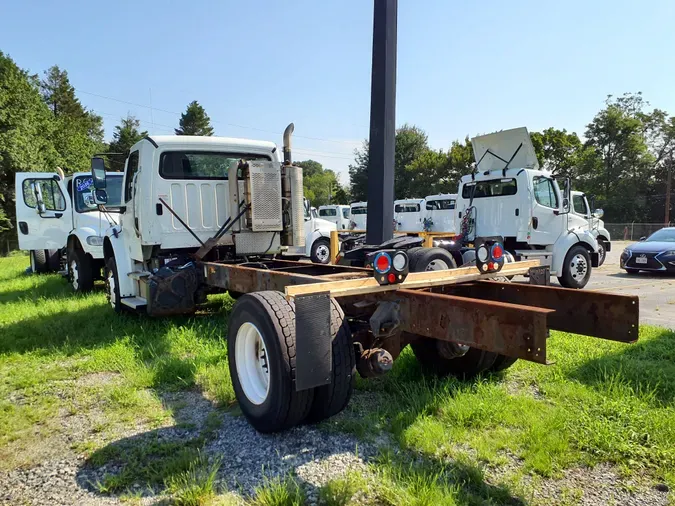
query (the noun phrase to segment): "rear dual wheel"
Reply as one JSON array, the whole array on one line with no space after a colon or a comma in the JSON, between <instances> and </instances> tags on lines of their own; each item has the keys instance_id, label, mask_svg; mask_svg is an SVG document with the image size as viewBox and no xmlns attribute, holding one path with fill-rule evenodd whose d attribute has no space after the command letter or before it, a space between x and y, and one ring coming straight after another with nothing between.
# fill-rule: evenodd
<instances>
[{"instance_id":1,"label":"rear dual wheel","mask_svg":"<svg viewBox=\"0 0 675 506\"><path fill-rule=\"evenodd\" d=\"M447 358L440 348L446 345L445 342L420 336L416 338L412 336L411 348L423 370L439 376L453 375L463 379L468 379L484 372L497 372L506 369L515 363L517 359L496 353L470 347L464 355L453 358ZM411 272L417 272L452 269L457 267L452 255L442 248L413 248L408 252ZM509 278L501 277L499 281L510 282Z\"/></svg>"},{"instance_id":2,"label":"rear dual wheel","mask_svg":"<svg viewBox=\"0 0 675 506\"><path fill-rule=\"evenodd\" d=\"M333 343L332 352L332 382L328 385L300 391L295 390L296 366L295 319L295 307L280 292L266 291L243 295L234 306L229 322L228 349L230 373L236 397L244 415L259 432L274 432L287 429L306 421L317 422L337 413L345 408L352 394L355 375L355 361L351 343L351 335L343 314L336 302L332 300L331 325Z\"/></svg>"}]
</instances>

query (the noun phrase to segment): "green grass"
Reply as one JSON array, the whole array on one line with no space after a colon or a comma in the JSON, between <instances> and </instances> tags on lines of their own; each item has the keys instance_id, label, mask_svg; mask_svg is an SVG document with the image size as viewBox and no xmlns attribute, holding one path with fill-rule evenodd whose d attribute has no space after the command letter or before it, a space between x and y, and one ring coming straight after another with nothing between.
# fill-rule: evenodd
<instances>
[{"instance_id":1,"label":"green grass","mask_svg":"<svg viewBox=\"0 0 675 506\"><path fill-rule=\"evenodd\" d=\"M366 474L351 472L319 489L320 503L332 506L355 504L423 505L428 504L533 504L532 488L546 480L559 478L570 468L609 462L620 474L675 486L675 332L655 327L642 327L638 344L629 345L553 332L548 346L549 358L556 364L548 367L521 361L504 373L468 382L424 378L410 350L404 350L390 375L374 380L358 380L356 397L345 413L322 424L325 429L350 432L373 442L382 431L393 437L394 448L369 465ZM69 444L73 451L86 455L90 466L98 467L114 461L120 470L96 482L98 490L134 501L133 484L166 492L179 504L234 504L239 500L214 489L215 463L206 461L202 450L216 434L224 413L212 409L200 426L182 415L194 407L180 395L200 395L226 408L235 402L227 364L226 327L232 300L227 296L211 296L207 307L195 316L154 319L132 314L114 315L101 290L86 296L73 295L59 275L24 276L27 257L0 258L0 471L43 461L47 450L63 441L61 419L72 416L87 426L89 436ZM305 501L306 485L291 477L266 480L247 501L255 505L296 505ZM192 435L177 440L163 437L166 427L192 428ZM141 426L140 436L120 438L122 430ZM564 500L573 503L581 492L569 489Z\"/></svg>"}]
</instances>

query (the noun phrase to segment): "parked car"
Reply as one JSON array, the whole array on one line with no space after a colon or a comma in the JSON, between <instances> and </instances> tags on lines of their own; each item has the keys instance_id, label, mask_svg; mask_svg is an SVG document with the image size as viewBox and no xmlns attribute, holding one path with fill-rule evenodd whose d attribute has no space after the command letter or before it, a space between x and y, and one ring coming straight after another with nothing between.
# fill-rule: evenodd
<instances>
[{"instance_id":1,"label":"parked car","mask_svg":"<svg viewBox=\"0 0 675 506\"><path fill-rule=\"evenodd\" d=\"M665 227L655 232L648 237L641 238L640 242L631 245L624 249L620 258L620 267L630 274L635 274L641 271L648 271L675 272L675 227Z\"/></svg>"}]
</instances>

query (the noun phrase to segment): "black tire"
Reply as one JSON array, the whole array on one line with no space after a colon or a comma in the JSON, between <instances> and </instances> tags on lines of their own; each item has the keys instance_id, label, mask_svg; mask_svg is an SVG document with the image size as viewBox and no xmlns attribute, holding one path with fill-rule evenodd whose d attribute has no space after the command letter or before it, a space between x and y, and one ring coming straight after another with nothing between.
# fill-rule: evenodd
<instances>
[{"instance_id":1,"label":"black tire","mask_svg":"<svg viewBox=\"0 0 675 506\"><path fill-rule=\"evenodd\" d=\"M228 354L231 379L236 398L243 413L254 428L263 433L277 432L298 425L306 418L311 408L314 395L314 389L296 391L295 386L296 357L295 338L295 319L294 304L286 300L282 293L274 291L264 291L244 295L236 302L229 319L228 342ZM264 363L268 369L268 389L259 403L253 402L247 395L241 383L238 367L245 371L246 364L237 364L237 347L238 333L244 324L252 324L257 330L266 350ZM245 340L245 333L240 337ZM241 373L246 378L246 372Z\"/></svg>"},{"instance_id":2,"label":"black tire","mask_svg":"<svg viewBox=\"0 0 675 506\"><path fill-rule=\"evenodd\" d=\"M332 352L332 376L330 384L314 388L314 398L306 421L315 423L335 415L345 409L349 402L353 392L356 375L356 365L351 333L348 323L341 308L335 299L331 299L332 306L331 317Z\"/></svg>"},{"instance_id":3,"label":"black tire","mask_svg":"<svg viewBox=\"0 0 675 506\"><path fill-rule=\"evenodd\" d=\"M68 279L75 292L84 293L91 291L94 285L94 275L92 262L90 257L79 247L70 251L68 255Z\"/></svg>"},{"instance_id":4,"label":"black tire","mask_svg":"<svg viewBox=\"0 0 675 506\"><path fill-rule=\"evenodd\" d=\"M456 262L450 253L441 248L435 247L431 248L423 248L419 251L414 252L413 257L410 261L410 272L422 272L428 270L443 270L442 265L445 264L448 269L452 269L457 268ZM433 268L439 266L442 268Z\"/></svg>"},{"instance_id":5,"label":"black tire","mask_svg":"<svg viewBox=\"0 0 675 506\"><path fill-rule=\"evenodd\" d=\"M31 250L30 252L31 272L38 274L47 273L49 270L48 266L46 250Z\"/></svg>"},{"instance_id":6,"label":"black tire","mask_svg":"<svg viewBox=\"0 0 675 506\"><path fill-rule=\"evenodd\" d=\"M576 245L571 248L566 255L563 265L563 271L562 276L558 276L558 280L561 285L566 288L579 289L583 288L589 281L591 274L591 263L590 254L584 246ZM585 263L585 274L582 273L583 265L580 263L582 258Z\"/></svg>"},{"instance_id":7,"label":"black tire","mask_svg":"<svg viewBox=\"0 0 675 506\"><path fill-rule=\"evenodd\" d=\"M409 265L409 269L412 273L412 268L411 268L413 264L416 260L417 256L419 256L424 249L423 247L419 246L417 247L413 247L406 250L405 251L408 257Z\"/></svg>"},{"instance_id":8,"label":"black tire","mask_svg":"<svg viewBox=\"0 0 675 506\"><path fill-rule=\"evenodd\" d=\"M433 339L423 338L411 343L411 347L420 365L425 372L442 377L452 375L462 379L470 379L491 368L497 360L498 354L474 348L470 348L465 355L456 358L448 359L440 356L437 346L440 341Z\"/></svg>"},{"instance_id":9,"label":"black tire","mask_svg":"<svg viewBox=\"0 0 675 506\"><path fill-rule=\"evenodd\" d=\"M315 263L322 264L328 264L330 261L330 243L328 239L324 238L318 238L312 245L310 256L311 261Z\"/></svg>"},{"instance_id":10,"label":"black tire","mask_svg":"<svg viewBox=\"0 0 675 506\"><path fill-rule=\"evenodd\" d=\"M47 260L48 272L59 272L61 269L61 249L50 249L45 251Z\"/></svg>"},{"instance_id":11,"label":"black tire","mask_svg":"<svg viewBox=\"0 0 675 506\"><path fill-rule=\"evenodd\" d=\"M604 241L600 240L598 240L598 256L599 258L598 263L598 267L599 267L603 265L606 259L606 247Z\"/></svg>"},{"instance_id":12,"label":"black tire","mask_svg":"<svg viewBox=\"0 0 675 506\"><path fill-rule=\"evenodd\" d=\"M106 293L108 301L111 306L116 313L121 313L124 307L121 302L119 287L119 278L115 260L114 257L109 257L106 262L105 271L105 277ZM114 283L113 287L113 291L111 294L111 279Z\"/></svg>"},{"instance_id":13,"label":"black tire","mask_svg":"<svg viewBox=\"0 0 675 506\"><path fill-rule=\"evenodd\" d=\"M505 356L507 355L498 354L496 359L492 366L489 369L490 372L497 372L505 370L512 366L518 359L513 357Z\"/></svg>"},{"instance_id":14,"label":"black tire","mask_svg":"<svg viewBox=\"0 0 675 506\"><path fill-rule=\"evenodd\" d=\"M639 274L640 270L638 269L628 268L624 268L624 269L628 275L635 275Z\"/></svg>"}]
</instances>

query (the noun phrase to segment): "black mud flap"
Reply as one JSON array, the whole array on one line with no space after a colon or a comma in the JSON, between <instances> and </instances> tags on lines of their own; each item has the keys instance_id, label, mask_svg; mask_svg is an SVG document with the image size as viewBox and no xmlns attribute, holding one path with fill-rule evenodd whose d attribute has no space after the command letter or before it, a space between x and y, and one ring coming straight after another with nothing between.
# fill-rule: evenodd
<instances>
[{"instance_id":1,"label":"black mud flap","mask_svg":"<svg viewBox=\"0 0 675 506\"><path fill-rule=\"evenodd\" d=\"M599 253L595 252L591 252L593 253L590 253L591 259L591 263L592 267L596 268L599 267Z\"/></svg>"},{"instance_id":2,"label":"black mud flap","mask_svg":"<svg viewBox=\"0 0 675 506\"><path fill-rule=\"evenodd\" d=\"M331 302L329 292L323 292L314 294L295 297L296 339L296 390L301 391L331 383L332 367L331 318Z\"/></svg>"}]
</instances>

